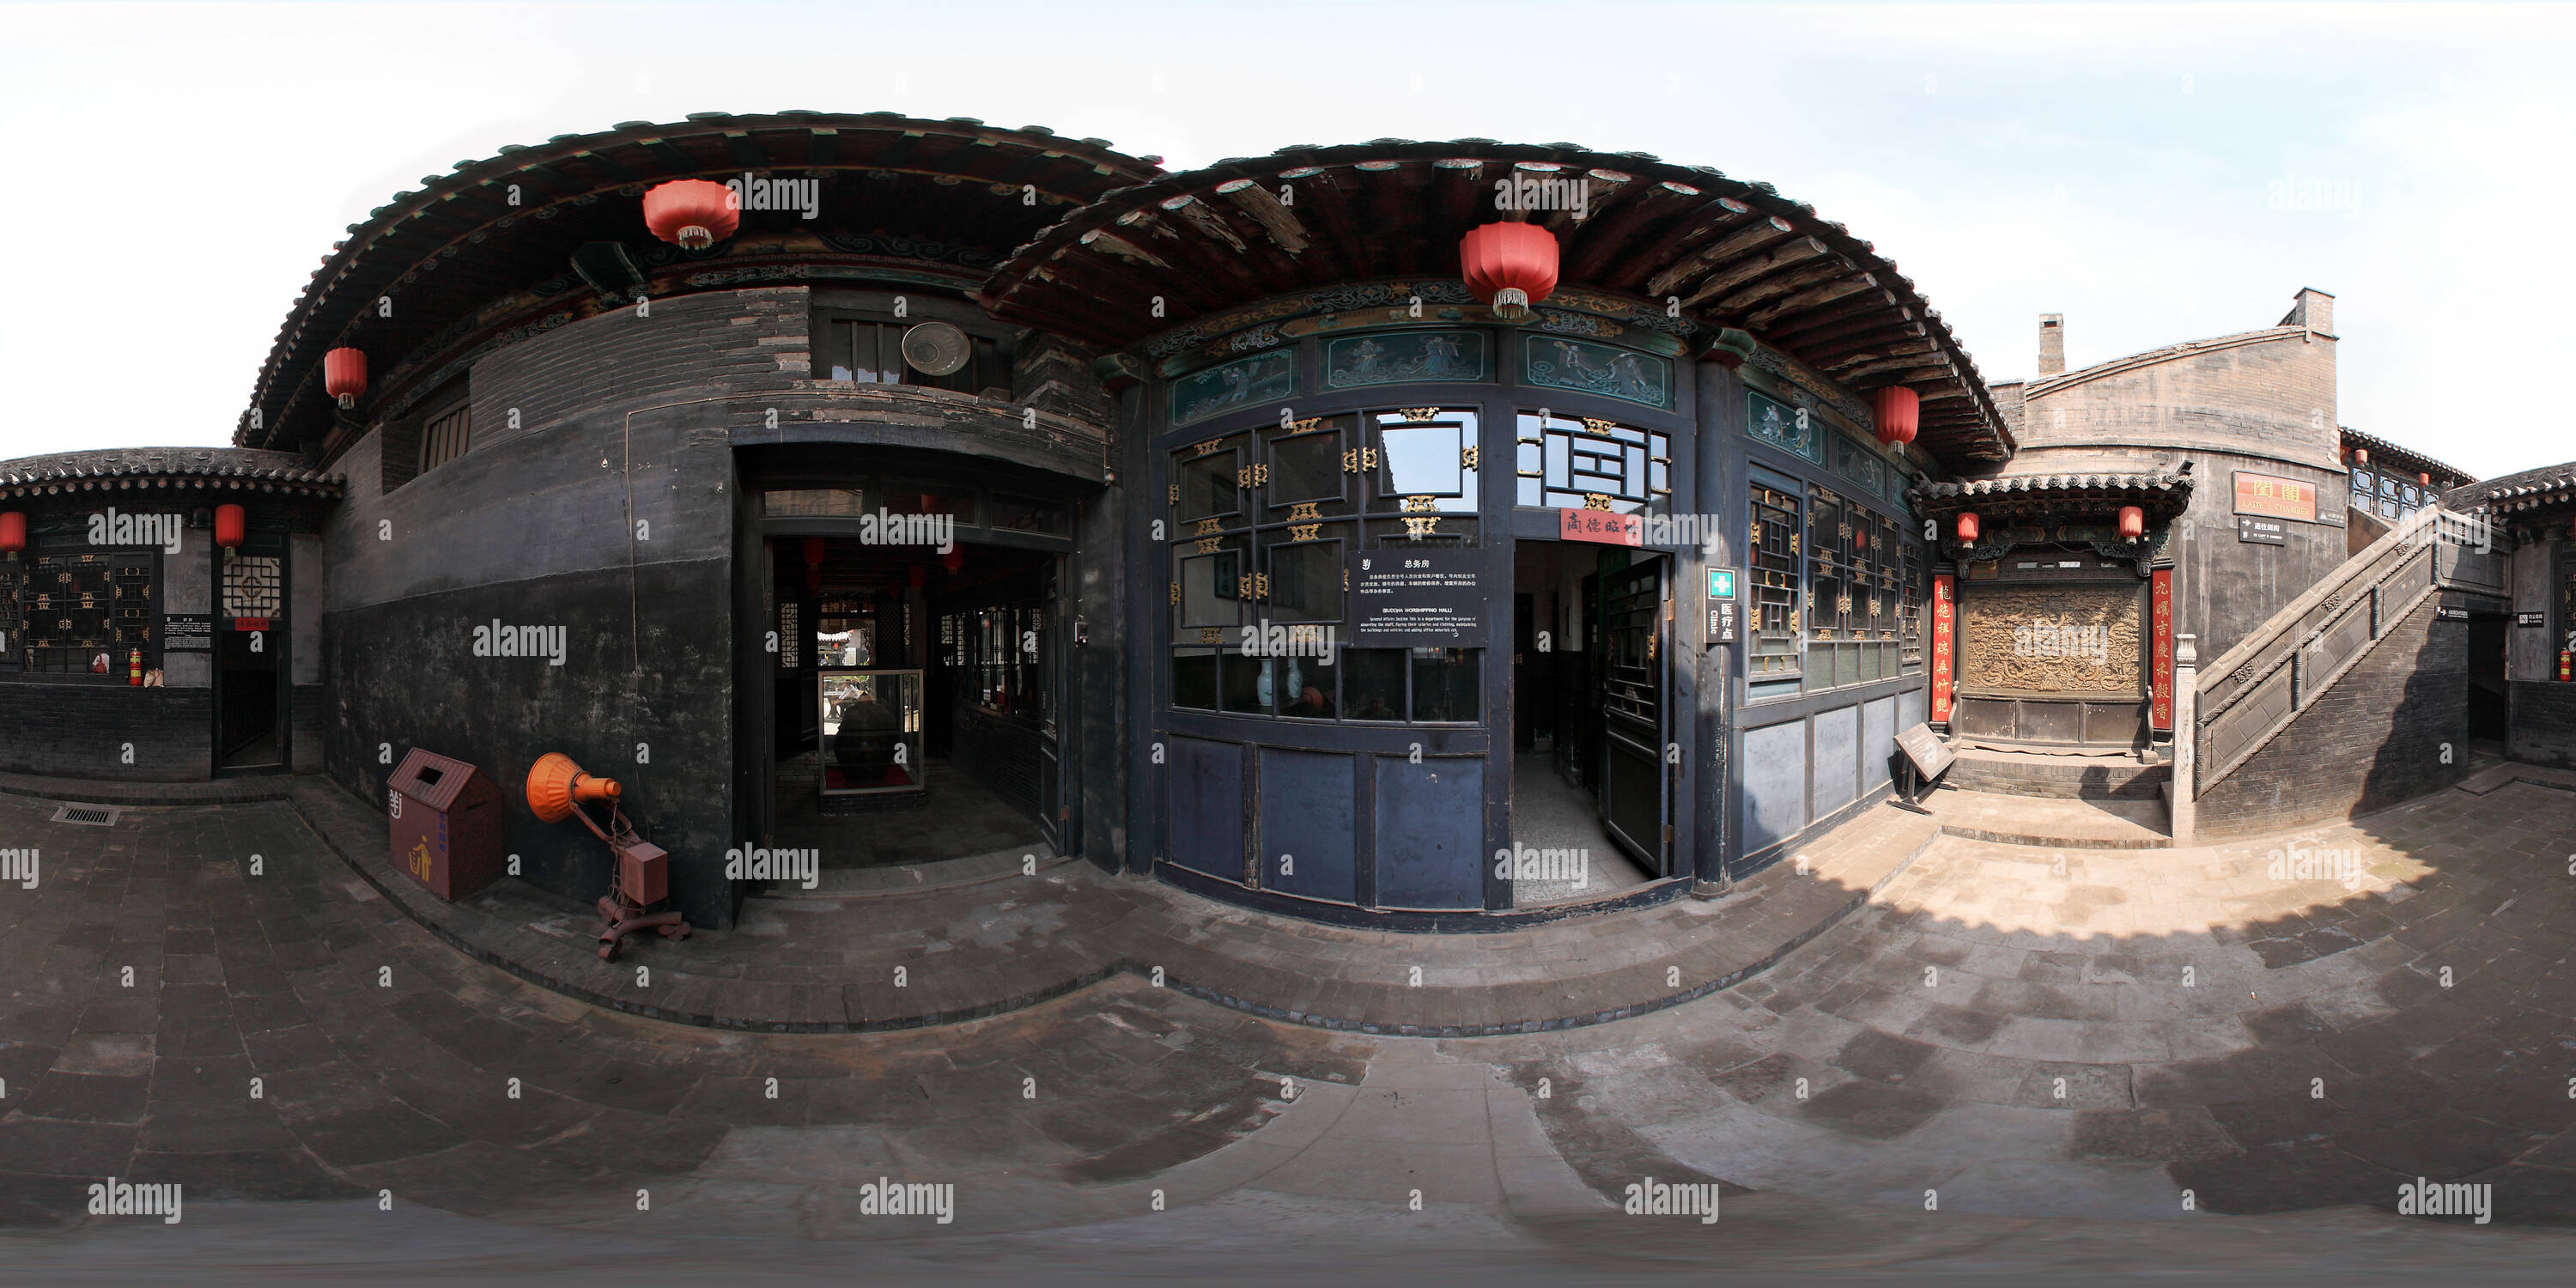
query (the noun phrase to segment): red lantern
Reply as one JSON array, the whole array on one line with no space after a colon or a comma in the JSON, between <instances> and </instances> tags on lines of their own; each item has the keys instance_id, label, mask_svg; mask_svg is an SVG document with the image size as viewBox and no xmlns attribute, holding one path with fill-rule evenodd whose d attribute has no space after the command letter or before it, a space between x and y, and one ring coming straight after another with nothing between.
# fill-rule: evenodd
<instances>
[{"instance_id":1,"label":"red lantern","mask_svg":"<svg viewBox=\"0 0 2576 1288\"><path fill-rule=\"evenodd\" d=\"M2352 452L2354 463L2366 466L2369 462L2369 455L2367 449L2357 447Z\"/></svg>"},{"instance_id":2,"label":"red lantern","mask_svg":"<svg viewBox=\"0 0 2576 1288\"><path fill-rule=\"evenodd\" d=\"M927 581L927 571L925 567L916 564L908 569L907 578L909 586L916 589L924 587Z\"/></svg>"},{"instance_id":3,"label":"red lantern","mask_svg":"<svg viewBox=\"0 0 2576 1288\"><path fill-rule=\"evenodd\" d=\"M693 250L704 250L716 241L734 235L740 223L734 192L725 185L704 180L686 179L662 183L646 192L642 204L646 224L657 238Z\"/></svg>"},{"instance_id":4,"label":"red lantern","mask_svg":"<svg viewBox=\"0 0 2576 1288\"><path fill-rule=\"evenodd\" d=\"M1555 237L1543 226L1528 223L1498 222L1473 228L1463 236L1460 247L1463 278L1471 293L1490 304L1497 319L1514 322L1528 317L1533 306L1547 298L1559 281L1559 248Z\"/></svg>"},{"instance_id":5,"label":"red lantern","mask_svg":"<svg viewBox=\"0 0 2576 1288\"><path fill-rule=\"evenodd\" d=\"M962 568L964 557L962 546L953 546L941 556L941 563L944 569L951 573L955 573Z\"/></svg>"},{"instance_id":6,"label":"red lantern","mask_svg":"<svg viewBox=\"0 0 2576 1288\"><path fill-rule=\"evenodd\" d=\"M1919 423L1919 395L1909 387L1897 385L1880 389L1873 394L1873 411L1877 426L1877 437L1882 444L1905 444L1915 440Z\"/></svg>"},{"instance_id":7,"label":"red lantern","mask_svg":"<svg viewBox=\"0 0 2576 1288\"><path fill-rule=\"evenodd\" d=\"M27 540L26 516L22 511L0 512L0 553L13 554L21 552L26 548Z\"/></svg>"},{"instance_id":8,"label":"red lantern","mask_svg":"<svg viewBox=\"0 0 2576 1288\"><path fill-rule=\"evenodd\" d=\"M2137 540L2142 538L2144 533L2144 523L2142 507L2126 506L2119 510L2117 520L2117 532L2120 538L2128 540Z\"/></svg>"},{"instance_id":9,"label":"red lantern","mask_svg":"<svg viewBox=\"0 0 2576 1288\"><path fill-rule=\"evenodd\" d=\"M2429 472L2419 472L2419 484L2429 486L2431 482Z\"/></svg>"},{"instance_id":10,"label":"red lantern","mask_svg":"<svg viewBox=\"0 0 2576 1288\"><path fill-rule=\"evenodd\" d=\"M1978 540L1980 531L1978 517L1975 512L1962 512L1958 517L1956 525L1957 538L1961 544L1973 545Z\"/></svg>"},{"instance_id":11,"label":"red lantern","mask_svg":"<svg viewBox=\"0 0 2576 1288\"><path fill-rule=\"evenodd\" d=\"M820 593L823 576L823 568L828 548L826 538L808 537L802 541L802 556L806 569L805 584L809 595Z\"/></svg>"},{"instance_id":12,"label":"red lantern","mask_svg":"<svg viewBox=\"0 0 2576 1288\"><path fill-rule=\"evenodd\" d=\"M214 514L214 530L216 545L228 549L236 548L243 544L246 525L246 514L243 506L236 504L224 504L216 507Z\"/></svg>"},{"instance_id":13,"label":"red lantern","mask_svg":"<svg viewBox=\"0 0 2576 1288\"><path fill-rule=\"evenodd\" d=\"M324 356L325 389L343 409L354 408L357 400L367 389L367 366L364 351L349 347L339 347L328 351Z\"/></svg>"}]
</instances>

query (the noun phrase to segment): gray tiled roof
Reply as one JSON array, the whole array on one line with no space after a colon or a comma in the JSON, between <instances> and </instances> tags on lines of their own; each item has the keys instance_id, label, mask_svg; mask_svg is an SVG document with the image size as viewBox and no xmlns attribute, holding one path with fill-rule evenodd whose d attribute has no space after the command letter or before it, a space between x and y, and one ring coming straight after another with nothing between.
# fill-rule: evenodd
<instances>
[{"instance_id":1,"label":"gray tiled roof","mask_svg":"<svg viewBox=\"0 0 2576 1288\"><path fill-rule=\"evenodd\" d=\"M0 461L0 495L25 495L144 486L227 486L335 497L342 494L346 476L307 468L303 457L290 453L225 447L177 446L124 448L58 453Z\"/></svg>"}]
</instances>

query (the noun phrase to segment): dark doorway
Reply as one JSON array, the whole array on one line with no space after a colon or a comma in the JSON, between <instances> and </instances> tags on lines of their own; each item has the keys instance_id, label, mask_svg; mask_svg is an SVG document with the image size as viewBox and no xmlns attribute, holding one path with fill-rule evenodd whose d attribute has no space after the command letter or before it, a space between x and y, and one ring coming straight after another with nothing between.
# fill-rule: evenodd
<instances>
[{"instance_id":1,"label":"dark doorway","mask_svg":"<svg viewBox=\"0 0 2576 1288\"><path fill-rule=\"evenodd\" d=\"M767 541L780 646L773 683L772 845L816 849L823 870L909 866L1057 847L1060 837L1043 819L1055 788L1057 698L1054 599L1058 555L1021 548L958 542L949 556L927 546L878 544L845 537L785 537Z\"/></svg>"},{"instance_id":2,"label":"dark doorway","mask_svg":"<svg viewBox=\"0 0 2576 1288\"><path fill-rule=\"evenodd\" d=\"M266 770L287 765L282 673L288 638L285 595L286 573L283 543L276 538L254 538L242 548L225 550L216 570L218 614L213 624L215 677L216 767L220 770Z\"/></svg>"},{"instance_id":3,"label":"dark doorway","mask_svg":"<svg viewBox=\"0 0 2576 1288\"><path fill-rule=\"evenodd\" d=\"M2500 753L2507 736L2508 723L2507 662L2508 619L2504 614L2472 612L2467 623L2467 713L2468 735L2472 742L2492 742Z\"/></svg>"},{"instance_id":4,"label":"dark doorway","mask_svg":"<svg viewBox=\"0 0 2576 1288\"><path fill-rule=\"evenodd\" d=\"M1606 898L1652 881L1654 871L1623 845L1609 823L1609 784L1634 782L1629 768L1612 768L1613 744L1633 737L1632 717L1612 714L1616 702L1606 700L1615 682L1632 686L1642 677L1636 673L1616 674L1609 665L1602 598L1604 585L1625 585L1619 573L1602 574L1604 548L1587 543L1526 540L1515 543L1510 837L1515 866L1510 873L1514 908ZM1660 674L1661 649L1647 674ZM1660 834L1660 815L1651 830Z\"/></svg>"}]
</instances>

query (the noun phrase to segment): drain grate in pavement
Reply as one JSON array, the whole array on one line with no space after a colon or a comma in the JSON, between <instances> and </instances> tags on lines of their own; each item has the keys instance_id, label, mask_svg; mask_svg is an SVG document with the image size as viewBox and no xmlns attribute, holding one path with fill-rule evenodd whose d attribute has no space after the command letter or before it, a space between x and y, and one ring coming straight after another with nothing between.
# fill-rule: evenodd
<instances>
[{"instance_id":1,"label":"drain grate in pavement","mask_svg":"<svg viewBox=\"0 0 2576 1288\"><path fill-rule=\"evenodd\" d=\"M63 803L50 821L89 825L112 826L121 812L121 807L72 803Z\"/></svg>"}]
</instances>

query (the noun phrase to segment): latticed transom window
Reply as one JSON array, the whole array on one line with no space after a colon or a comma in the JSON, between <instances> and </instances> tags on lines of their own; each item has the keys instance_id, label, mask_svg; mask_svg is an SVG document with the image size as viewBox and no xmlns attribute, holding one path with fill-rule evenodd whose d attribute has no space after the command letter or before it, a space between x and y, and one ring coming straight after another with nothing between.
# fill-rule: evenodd
<instances>
[{"instance_id":1,"label":"latticed transom window","mask_svg":"<svg viewBox=\"0 0 2576 1288\"><path fill-rule=\"evenodd\" d=\"M1557 508L1595 508L1628 513L1661 508L1670 492L1670 436L1597 418L1575 418L1523 412L1516 419L1516 504Z\"/></svg>"},{"instance_id":2,"label":"latticed transom window","mask_svg":"<svg viewBox=\"0 0 2576 1288\"><path fill-rule=\"evenodd\" d=\"M222 614L229 617L272 618L282 616L282 561L279 557L233 554L225 560L222 571Z\"/></svg>"},{"instance_id":3,"label":"latticed transom window","mask_svg":"<svg viewBox=\"0 0 2576 1288\"><path fill-rule=\"evenodd\" d=\"M802 640L799 628L800 607L797 601L790 599L778 603L779 668L783 670L796 670L801 666Z\"/></svg>"}]
</instances>

